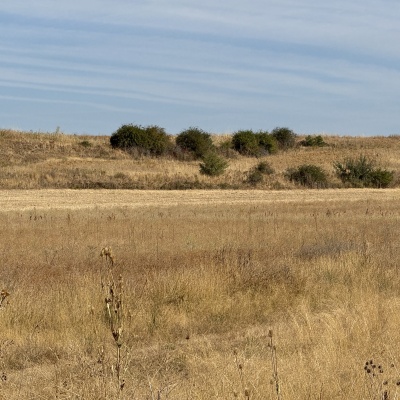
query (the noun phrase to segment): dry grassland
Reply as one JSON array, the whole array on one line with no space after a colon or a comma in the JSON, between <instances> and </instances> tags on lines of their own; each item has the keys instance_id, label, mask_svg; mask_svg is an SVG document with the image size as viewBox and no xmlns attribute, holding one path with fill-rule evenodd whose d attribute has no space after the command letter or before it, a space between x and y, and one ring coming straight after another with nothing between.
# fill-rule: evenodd
<instances>
[{"instance_id":1,"label":"dry grassland","mask_svg":"<svg viewBox=\"0 0 400 400\"><path fill-rule=\"evenodd\" d=\"M399 270L400 192L393 190L260 191L167 192L139 191L0 191L0 251L2 263L0 275L0 399L208 399L395 399L400 397L400 281ZM120 319L113 332L107 303ZM111 247L113 259L100 257L101 249Z\"/></svg>"},{"instance_id":2,"label":"dry grassland","mask_svg":"<svg viewBox=\"0 0 400 400\"><path fill-rule=\"evenodd\" d=\"M375 161L377 165L395 172L394 187L400 184L400 136L384 137L346 137L324 136L324 141L330 146L318 148L297 147L288 151L260 158L242 157L233 151L229 152L229 166L224 175L212 178L199 174L199 161L180 161L171 157L152 158L133 155L120 150L113 150L109 143L109 137L101 136L74 136L59 134L29 133L0 130L0 189L38 189L45 188L66 189L156 189L245 189L252 185L246 183L248 172L261 161L267 161L275 172L265 178L263 183L258 185L257 189L292 189L297 187L283 177L286 170L304 164L314 164L325 169L333 187L339 187L340 183L334 175L333 163L348 157L357 157L362 154ZM217 146L231 137L214 135L213 139Z\"/></svg>"}]
</instances>

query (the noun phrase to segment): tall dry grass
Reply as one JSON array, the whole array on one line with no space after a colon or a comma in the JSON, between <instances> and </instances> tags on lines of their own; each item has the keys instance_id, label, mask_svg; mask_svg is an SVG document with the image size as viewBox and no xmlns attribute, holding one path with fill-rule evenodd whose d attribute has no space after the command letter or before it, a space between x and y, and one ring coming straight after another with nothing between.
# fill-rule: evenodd
<instances>
[{"instance_id":1,"label":"tall dry grass","mask_svg":"<svg viewBox=\"0 0 400 400\"><path fill-rule=\"evenodd\" d=\"M10 293L0 307L0 399L115 399L235 399L381 399L386 390L389 399L398 398L400 343L399 248L400 200L375 200L365 190L365 197L326 201L279 201L268 204L166 204L132 208L92 208L84 210L33 209L0 213L0 249L2 264L0 271L0 289ZM121 394L116 383L116 340L110 332L110 322L105 300L105 265L100 253L105 246L113 249L113 277L122 276L124 317L119 365L123 367L124 386ZM363 368L371 360L384 371L373 376Z\"/></svg>"},{"instance_id":2,"label":"tall dry grass","mask_svg":"<svg viewBox=\"0 0 400 400\"><path fill-rule=\"evenodd\" d=\"M400 160L398 156L400 149L400 136L382 137L348 137L324 136L324 141L330 146L318 148L299 147L259 159L240 156L232 150L229 153L229 167L223 176L211 178L199 173L199 161L180 161L171 156L158 158L142 157L119 150L113 150L109 143L109 137L99 136L64 135L60 133L31 133L0 130L0 189L72 188L77 189L91 189L96 188L117 189L185 189L246 188L250 186L247 181L248 172L261 161L267 161L276 172L264 177L264 182L256 187L263 189L291 189L296 187L284 177L285 170L304 164L314 164L323 168L327 171L332 186L339 186L340 182L334 175L333 163L348 157L358 157L361 153L372 159L381 167L396 172L395 185L400 183ZM216 135L212 137L217 146L232 137L228 135Z\"/></svg>"}]
</instances>

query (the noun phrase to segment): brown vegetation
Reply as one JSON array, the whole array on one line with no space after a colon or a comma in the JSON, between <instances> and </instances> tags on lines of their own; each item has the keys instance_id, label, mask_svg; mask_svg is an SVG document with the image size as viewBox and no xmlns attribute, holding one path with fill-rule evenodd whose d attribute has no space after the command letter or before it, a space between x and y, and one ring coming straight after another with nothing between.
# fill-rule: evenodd
<instances>
[{"instance_id":1,"label":"brown vegetation","mask_svg":"<svg viewBox=\"0 0 400 400\"><path fill-rule=\"evenodd\" d=\"M398 189L382 190L363 189L315 191L180 192L90 191L85 203L85 191L1 191L0 204L5 207L0 214L2 267L0 271L1 306L0 311L0 398L9 399L216 399L396 399L400 393L399 264L400 197ZM62 200L65 192L70 201Z\"/></svg>"}]
</instances>

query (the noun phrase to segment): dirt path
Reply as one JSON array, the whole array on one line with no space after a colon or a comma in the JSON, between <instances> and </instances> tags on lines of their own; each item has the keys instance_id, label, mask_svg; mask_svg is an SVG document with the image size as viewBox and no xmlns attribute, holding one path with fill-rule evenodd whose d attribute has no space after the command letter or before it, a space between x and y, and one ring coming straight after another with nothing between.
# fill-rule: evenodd
<instances>
[{"instance_id":1,"label":"dirt path","mask_svg":"<svg viewBox=\"0 0 400 400\"><path fill-rule=\"evenodd\" d=\"M260 191L256 190L246 191L241 190L235 191L216 190L212 191L197 190L183 191L141 191L119 190L0 190L0 211L36 209L81 209L99 207L104 208L121 207L170 206L181 204L238 204L304 201L308 202L331 201L362 201L367 199L385 201L400 200L400 189L388 189L384 190L368 189L343 189L339 190L329 189L327 190L303 190L281 191Z\"/></svg>"}]
</instances>

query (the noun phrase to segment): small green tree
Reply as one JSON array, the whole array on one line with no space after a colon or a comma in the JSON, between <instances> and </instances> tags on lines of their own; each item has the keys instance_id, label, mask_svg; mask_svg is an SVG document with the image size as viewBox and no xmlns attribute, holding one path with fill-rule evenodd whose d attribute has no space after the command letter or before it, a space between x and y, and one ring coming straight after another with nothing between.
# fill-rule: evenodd
<instances>
[{"instance_id":1,"label":"small green tree","mask_svg":"<svg viewBox=\"0 0 400 400\"><path fill-rule=\"evenodd\" d=\"M143 127L139 125L128 124L130 125L123 125L115 132L110 136L110 143L113 148L120 148L125 150L135 148L144 153L148 153L152 155L161 155L165 153L170 149L171 143L168 136L163 128L156 126Z\"/></svg>"},{"instance_id":2,"label":"small green tree","mask_svg":"<svg viewBox=\"0 0 400 400\"><path fill-rule=\"evenodd\" d=\"M296 140L297 136L293 131L286 127L277 127L271 132L272 136L276 139L280 148L285 150L294 147L296 143Z\"/></svg>"},{"instance_id":3,"label":"small green tree","mask_svg":"<svg viewBox=\"0 0 400 400\"><path fill-rule=\"evenodd\" d=\"M288 169L286 173L286 177L291 181L310 188L325 188L328 186L328 182L326 172L320 167L313 165L302 165L296 168L292 168Z\"/></svg>"},{"instance_id":4,"label":"small green tree","mask_svg":"<svg viewBox=\"0 0 400 400\"><path fill-rule=\"evenodd\" d=\"M314 136L308 135L302 142L301 140L301 145L307 147L320 147L327 146L327 143L326 143L321 135Z\"/></svg>"},{"instance_id":5,"label":"small green tree","mask_svg":"<svg viewBox=\"0 0 400 400\"><path fill-rule=\"evenodd\" d=\"M277 140L275 139L273 135L265 131L261 131L257 133L256 134L256 135L258 142L259 147L263 153L272 154L277 152L278 146Z\"/></svg>"},{"instance_id":6,"label":"small green tree","mask_svg":"<svg viewBox=\"0 0 400 400\"><path fill-rule=\"evenodd\" d=\"M243 155L252 156L256 156L260 155L259 142L258 138L252 130L240 130L233 134L232 141L233 146L236 151Z\"/></svg>"},{"instance_id":7,"label":"small green tree","mask_svg":"<svg viewBox=\"0 0 400 400\"><path fill-rule=\"evenodd\" d=\"M277 149L277 143L274 137L270 134L268 132L262 131L255 133L251 130L241 130L234 133L232 138L232 142L234 149L243 155L252 156L258 157L263 155L275 153Z\"/></svg>"},{"instance_id":8,"label":"small green tree","mask_svg":"<svg viewBox=\"0 0 400 400\"><path fill-rule=\"evenodd\" d=\"M223 174L228 166L228 162L224 159L213 152L209 152L203 157L203 162L199 164L200 168L200 173L205 175L212 176L218 176Z\"/></svg>"},{"instance_id":9,"label":"small green tree","mask_svg":"<svg viewBox=\"0 0 400 400\"><path fill-rule=\"evenodd\" d=\"M195 127L192 127L181 132L176 138L176 144L182 149L190 152L194 154L196 158L201 158L205 156L210 151L214 150L214 146L212 140L211 135L200 129Z\"/></svg>"}]
</instances>

